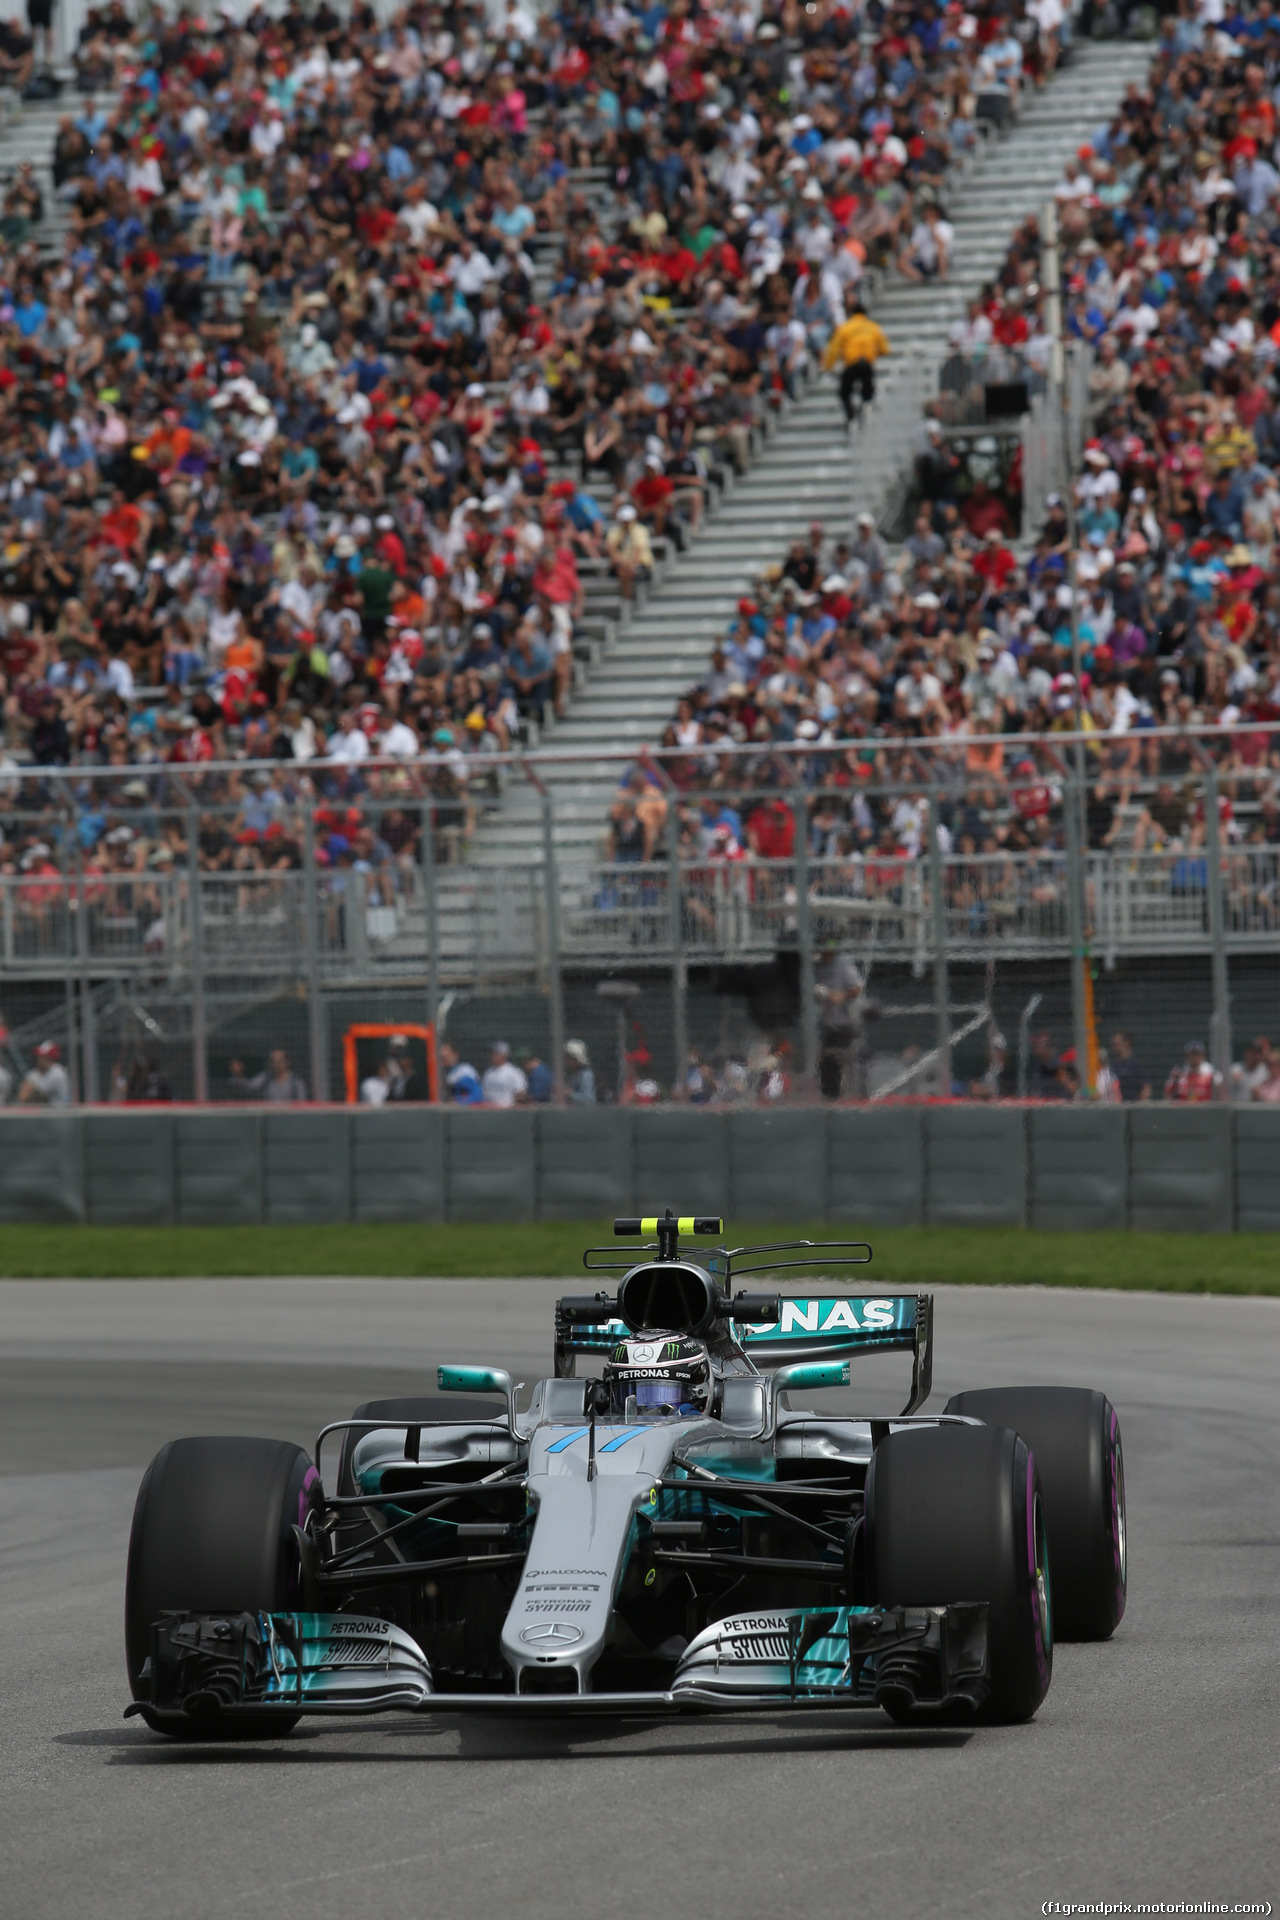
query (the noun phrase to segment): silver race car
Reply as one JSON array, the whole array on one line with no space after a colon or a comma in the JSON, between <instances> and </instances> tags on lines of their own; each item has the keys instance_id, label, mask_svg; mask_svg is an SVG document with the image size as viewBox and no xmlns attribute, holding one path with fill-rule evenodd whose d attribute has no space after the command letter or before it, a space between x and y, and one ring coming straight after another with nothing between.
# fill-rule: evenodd
<instances>
[{"instance_id":1,"label":"silver race car","mask_svg":"<svg viewBox=\"0 0 1280 1920\"><path fill-rule=\"evenodd\" d=\"M1050 1683L1054 1638L1107 1638L1126 1601L1125 1480L1118 1418L1101 1391L1045 1387L964 1392L930 1414L933 1303L929 1295L737 1292L740 1278L870 1260L863 1243L697 1248L723 1233L720 1220L667 1215L615 1221L615 1233L647 1244L587 1251L583 1264L621 1275L615 1291L563 1298L557 1306L553 1373L528 1394L498 1367L440 1366L440 1397L372 1402L320 1433L314 1461L291 1442L198 1437L167 1443L147 1469L137 1498L127 1567L126 1640L130 1706L155 1731L188 1739L276 1737L304 1715L463 1711L632 1713L858 1707L906 1719L1022 1720L1035 1713ZM911 1355L911 1394L899 1417L815 1411L808 1395L847 1382L858 1356L889 1351ZM592 1355L600 1372L577 1378L577 1361Z\"/></svg>"}]
</instances>

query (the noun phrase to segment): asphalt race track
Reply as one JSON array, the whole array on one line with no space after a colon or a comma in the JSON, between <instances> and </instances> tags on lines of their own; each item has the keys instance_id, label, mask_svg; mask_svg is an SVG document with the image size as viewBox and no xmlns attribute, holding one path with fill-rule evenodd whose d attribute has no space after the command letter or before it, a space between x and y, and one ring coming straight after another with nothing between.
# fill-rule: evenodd
<instances>
[{"instance_id":1,"label":"asphalt race track","mask_svg":"<svg viewBox=\"0 0 1280 1920\"><path fill-rule=\"evenodd\" d=\"M122 1590L129 1520L141 1468L165 1438L203 1430L284 1434L311 1445L318 1426L374 1394L433 1390L436 1360L512 1363L527 1380L550 1368L552 1282L0 1283L0 1914L19 1916L494 1916L684 1920L686 1916L1033 1916L1048 1901L1277 1901L1280 1881L1280 1302L1053 1291L940 1290L935 1406L958 1387L1036 1381L1101 1385L1118 1406L1125 1440L1130 1532L1130 1609L1110 1645L1058 1648L1051 1692L1036 1721L1020 1729L902 1733L874 1714L578 1725L399 1718L311 1726L263 1748L180 1748L123 1719Z\"/></svg>"}]
</instances>

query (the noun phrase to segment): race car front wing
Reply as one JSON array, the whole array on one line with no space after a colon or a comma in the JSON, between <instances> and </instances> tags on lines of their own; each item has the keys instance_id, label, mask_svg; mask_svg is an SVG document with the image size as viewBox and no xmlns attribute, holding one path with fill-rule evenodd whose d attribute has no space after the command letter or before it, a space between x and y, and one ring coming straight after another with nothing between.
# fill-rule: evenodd
<instances>
[{"instance_id":1,"label":"race car front wing","mask_svg":"<svg viewBox=\"0 0 1280 1920\"><path fill-rule=\"evenodd\" d=\"M700 1632L681 1655L669 1690L648 1692L436 1693L428 1662L412 1636L381 1618L317 1613L165 1614L153 1625L150 1658L141 1676L150 1694L126 1708L126 1717L148 1711L206 1721L212 1717L370 1714L390 1710L437 1713L534 1711L662 1714L690 1710L886 1707L892 1710L975 1710L987 1696L987 1606L980 1602L939 1607L865 1608L845 1606L729 1616Z\"/></svg>"}]
</instances>

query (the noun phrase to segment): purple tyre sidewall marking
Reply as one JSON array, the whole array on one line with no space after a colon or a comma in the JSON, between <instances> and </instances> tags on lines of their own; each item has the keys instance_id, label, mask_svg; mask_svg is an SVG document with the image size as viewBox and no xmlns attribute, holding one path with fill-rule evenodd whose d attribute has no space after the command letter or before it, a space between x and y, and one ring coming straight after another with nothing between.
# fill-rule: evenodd
<instances>
[{"instance_id":1,"label":"purple tyre sidewall marking","mask_svg":"<svg viewBox=\"0 0 1280 1920\"><path fill-rule=\"evenodd\" d=\"M1029 1590L1032 1613L1035 1625L1036 1663L1042 1684L1046 1689L1049 1683L1049 1650L1052 1644L1051 1621L1042 1616L1037 1561L1036 1534L1036 1514L1038 1502L1035 1490L1036 1469L1034 1453L1028 1447L1026 1482L1026 1526ZM1045 1590L1048 1594L1048 1577L1046 1573Z\"/></svg>"},{"instance_id":2,"label":"purple tyre sidewall marking","mask_svg":"<svg viewBox=\"0 0 1280 1920\"><path fill-rule=\"evenodd\" d=\"M314 1464L309 1464L300 1486L298 1496L296 1526L305 1528L308 1515L312 1507L316 1490L320 1485L320 1477ZM288 1588L290 1600L296 1600L300 1589L300 1562L295 1552L290 1554Z\"/></svg>"},{"instance_id":3,"label":"purple tyre sidewall marking","mask_svg":"<svg viewBox=\"0 0 1280 1920\"><path fill-rule=\"evenodd\" d=\"M1124 1614L1127 1594L1127 1541L1122 1542L1123 1456L1117 1415L1114 1408L1109 1408L1109 1422L1107 1456L1109 1520L1115 1581L1115 1616L1117 1623Z\"/></svg>"},{"instance_id":4,"label":"purple tyre sidewall marking","mask_svg":"<svg viewBox=\"0 0 1280 1920\"><path fill-rule=\"evenodd\" d=\"M313 1492L320 1484L320 1477L315 1466L310 1464L305 1475L299 1492L297 1525L304 1526L312 1503Z\"/></svg>"}]
</instances>

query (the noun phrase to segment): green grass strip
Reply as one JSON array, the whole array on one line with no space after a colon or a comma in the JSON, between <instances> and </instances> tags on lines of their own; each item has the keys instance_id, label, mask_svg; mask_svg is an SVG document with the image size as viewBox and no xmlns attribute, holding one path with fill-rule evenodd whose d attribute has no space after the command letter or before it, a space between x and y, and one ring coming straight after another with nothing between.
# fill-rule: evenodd
<instances>
[{"instance_id":1,"label":"green grass strip","mask_svg":"<svg viewBox=\"0 0 1280 1920\"><path fill-rule=\"evenodd\" d=\"M610 1243L611 1222L553 1223L526 1225L454 1224L450 1225L174 1226L11 1225L0 1229L0 1277L131 1278L334 1275L361 1277L465 1277L546 1276L580 1281L582 1291L607 1282L588 1282L580 1263L584 1246ZM1020 1285L1030 1284L1233 1294L1280 1294L1280 1237L1265 1234L1203 1235L1107 1232L1049 1233L1016 1228L863 1228L876 1256L867 1270L846 1269L844 1285L872 1289L955 1283ZM729 1242L859 1237L860 1229L840 1223L729 1223Z\"/></svg>"}]
</instances>

